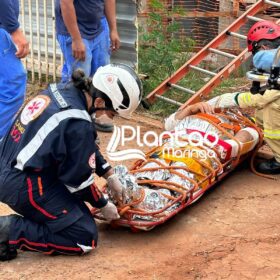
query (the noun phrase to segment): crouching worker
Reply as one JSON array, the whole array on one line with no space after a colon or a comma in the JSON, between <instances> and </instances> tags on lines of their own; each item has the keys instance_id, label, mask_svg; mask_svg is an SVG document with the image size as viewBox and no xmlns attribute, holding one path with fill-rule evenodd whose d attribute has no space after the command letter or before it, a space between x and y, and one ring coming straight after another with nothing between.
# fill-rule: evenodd
<instances>
[{"instance_id":1,"label":"crouching worker","mask_svg":"<svg viewBox=\"0 0 280 280\"><path fill-rule=\"evenodd\" d=\"M92 79L85 78L83 72L78 70L72 74L72 82L65 86L51 84L47 90L42 92L27 103L19 113L11 129L1 144L0 201L11 207L17 214L0 217L0 260L5 261L16 257L18 249L42 252L46 254L58 254L81 255L92 250L97 244L97 228L90 212L84 202L88 202L93 206L101 209L103 216L108 220L119 219L116 207L105 199L94 183L93 172L107 179L108 187L113 194L118 198L122 195L122 185L98 149L95 144L96 134L90 115L94 112L102 110L112 119L116 114L127 117L138 107L142 94L142 88L140 80L131 68L122 64L111 64L104 67L100 67Z\"/></svg>"},{"instance_id":2,"label":"crouching worker","mask_svg":"<svg viewBox=\"0 0 280 280\"><path fill-rule=\"evenodd\" d=\"M274 158L270 160L262 162L256 166L257 171L266 174L280 174L280 89L273 89L271 90L267 90L263 93L253 94L249 92L239 93L230 93L219 96L210 101L210 105L216 108L228 108L235 107L246 108L251 107L256 109L256 121L259 126L263 128L265 141L273 152ZM248 50L253 53L253 58L254 66L260 70L270 72L277 49L280 45L280 26L268 21L262 21L253 25L249 31L247 38L248 42Z\"/></svg>"}]
</instances>

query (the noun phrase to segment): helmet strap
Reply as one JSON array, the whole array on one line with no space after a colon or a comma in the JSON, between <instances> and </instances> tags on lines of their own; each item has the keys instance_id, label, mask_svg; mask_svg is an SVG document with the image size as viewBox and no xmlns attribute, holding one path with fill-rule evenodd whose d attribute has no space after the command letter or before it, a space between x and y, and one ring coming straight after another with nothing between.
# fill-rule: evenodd
<instances>
[{"instance_id":1,"label":"helmet strap","mask_svg":"<svg viewBox=\"0 0 280 280\"><path fill-rule=\"evenodd\" d=\"M258 43L259 42L254 41L252 44L253 50L252 48L252 53L253 55L257 53L260 49L260 47Z\"/></svg>"},{"instance_id":2,"label":"helmet strap","mask_svg":"<svg viewBox=\"0 0 280 280\"><path fill-rule=\"evenodd\" d=\"M115 113L115 110L111 108L105 107L101 107L103 108L95 108L95 111L102 111L100 110L109 111L114 111Z\"/></svg>"},{"instance_id":3,"label":"helmet strap","mask_svg":"<svg viewBox=\"0 0 280 280\"><path fill-rule=\"evenodd\" d=\"M93 106L92 106L89 111L90 116L91 115L97 112L98 111L110 111L115 112L115 110L111 108L105 107L100 108L96 108Z\"/></svg>"},{"instance_id":4,"label":"helmet strap","mask_svg":"<svg viewBox=\"0 0 280 280\"><path fill-rule=\"evenodd\" d=\"M91 98L92 96L92 106L89 110L89 113L90 115L96 112L97 111L111 111L115 112L115 110L111 107L111 103L109 99L108 99L106 95L105 95L100 91L93 87L92 86L90 93ZM95 108L94 105L96 98L98 98L98 97L103 99L105 103L105 106L100 108Z\"/></svg>"}]
</instances>

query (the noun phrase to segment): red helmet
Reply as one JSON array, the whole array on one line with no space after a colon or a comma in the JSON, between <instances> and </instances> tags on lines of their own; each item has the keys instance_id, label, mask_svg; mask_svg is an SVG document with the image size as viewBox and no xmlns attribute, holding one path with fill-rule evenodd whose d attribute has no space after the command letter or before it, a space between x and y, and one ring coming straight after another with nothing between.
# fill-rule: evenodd
<instances>
[{"instance_id":1,"label":"red helmet","mask_svg":"<svg viewBox=\"0 0 280 280\"><path fill-rule=\"evenodd\" d=\"M254 50L254 47L256 47L256 43L262 39L273 40L279 37L280 37L280 26L270 21L261 21L256 23L255 23L250 29L248 33L247 38L248 49L250 52Z\"/></svg>"}]
</instances>

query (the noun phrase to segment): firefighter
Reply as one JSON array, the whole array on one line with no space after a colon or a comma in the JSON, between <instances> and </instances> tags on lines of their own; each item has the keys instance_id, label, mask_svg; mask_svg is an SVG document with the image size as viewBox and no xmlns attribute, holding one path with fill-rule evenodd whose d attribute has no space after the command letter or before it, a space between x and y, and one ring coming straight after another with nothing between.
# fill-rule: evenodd
<instances>
[{"instance_id":1,"label":"firefighter","mask_svg":"<svg viewBox=\"0 0 280 280\"><path fill-rule=\"evenodd\" d=\"M272 90L266 90L263 95L261 94L251 94L250 92L238 93L227 93L209 100L208 103L216 108L228 108L238 106L241 108L246 108L251 107L256 108L256 123L263 128L265 141L271 149L274 155L273 159L260 163L257 167L258 171L265 174L280 174L280 90L276 89ZM248 50L253 53L253 60L256 67L264 70L270 70L276 50L280 45L280 27L272 22L268 21L262 21L255 24L251 27L247 36ZM268 67L268 61L270 62Z\"/></svg>"},{"instance_id":2,"label":"firefighter","mask_svg":"<svg viewBox=\"0 0 280 280\"><path fill-rule=\"evenodd\" d=\"M129 117L139 104L142 96L142 89L141 82L133 70L128 66L121 64L111 64L99 68L91 80L80 70L73 72L72 81L66 85L52 84L44 91L25 104L15 120L11 129L2 141L0 149L0 201L11 207L17 214L0 217L0 261L11 260L17 256L17 249L37 251L47 254L59 254L80 255L91 251L97 244L97 230L93 217L84 202L88 202L93 206L99 208L104 217L109 221L119 218L116 207L105 199L94 183L93 172L107 180L109 190L113 193L116 199L121 200L123 188L118 178L95 144L96 132L90 116L93 112L104 111L111 119L117 114L124 117Z\"/></svg>"}]
</instances>

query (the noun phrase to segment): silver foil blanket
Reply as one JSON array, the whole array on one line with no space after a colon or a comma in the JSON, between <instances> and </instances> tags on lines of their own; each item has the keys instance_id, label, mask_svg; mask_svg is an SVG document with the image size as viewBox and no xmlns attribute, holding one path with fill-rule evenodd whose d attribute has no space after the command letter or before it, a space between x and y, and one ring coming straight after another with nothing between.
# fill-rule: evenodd
<instances>
[{"instance_id":1,"label":"silver foil blanket","mask_svg":"<svg viewBox=\"0 0 280 280\"><path fill-rule=\"evenodd\" d=\"M148 184L137 184L137 180L161 180L176 183L182 186L187 192L193 185L188 181L183 179L179 176L171 173L166 169L158 169L155 171L139 172L134 174L130 174L127 168L123 165L119 165L114 168L114 171L118 176L125 189L126 205L139 200L139 204L133 204L134 209L152 213L162 209L171 203L180 194L163 187L157 187L152 184L152 182ZM165 161L159 158L158 162L149 162L143 165L140 169L151 168L158 168L162 165L167 166ZM145 220L156 221L157 219L156 215L134 215L133 220ZM177 172L187 177L193 179L195 175L182 169L176 169ZM177 203L169 207L162 213L167 215L181 204ZM179 162L173 162L170 166L186 167L185 163ZM109 192L110 199L112 199L112 197Z\"/></svg>"}]
</instances>

